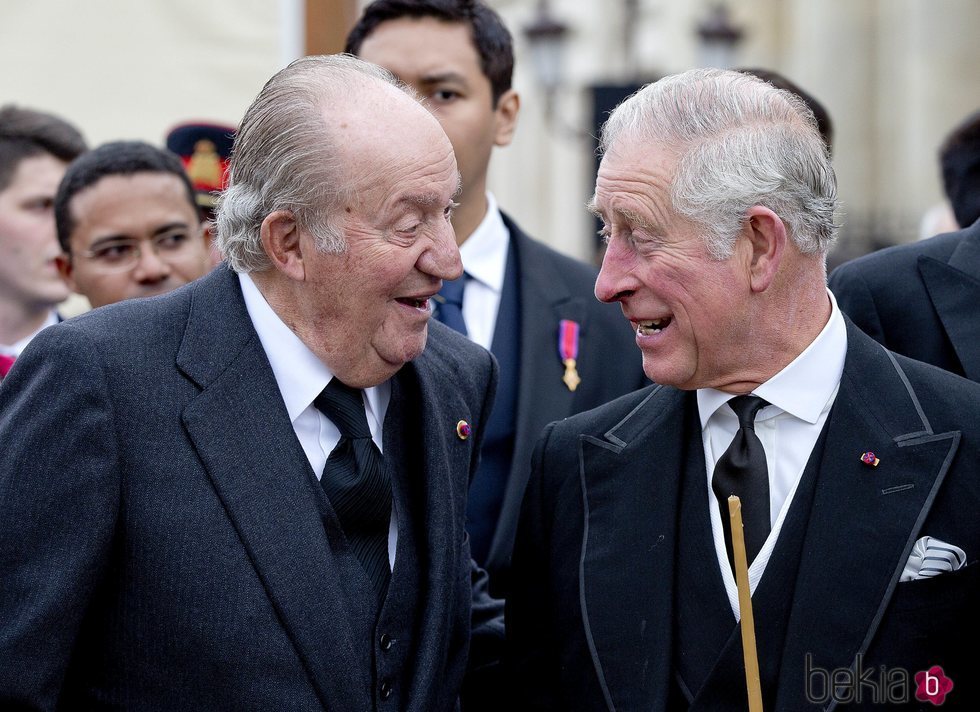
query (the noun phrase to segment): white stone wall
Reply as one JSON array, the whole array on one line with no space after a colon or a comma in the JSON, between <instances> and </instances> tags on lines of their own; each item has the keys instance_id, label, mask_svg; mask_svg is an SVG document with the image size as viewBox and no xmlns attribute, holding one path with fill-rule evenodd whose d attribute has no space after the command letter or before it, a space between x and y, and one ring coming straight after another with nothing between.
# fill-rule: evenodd
<instances>
[{"instance_id":1,"label":"white stone wall","mask_svg":"<svg viewBox=\"0 0 980 712\"><path fill-rule=\"evenodd\" d=\"M57 113L77 124L92 145L115 139L141 139L160 144L173 124L190 119L208 119L235 125L265 81L295 53L300 44L287 39L282 31L296 15L288 10L298 0L0 0L0 103L12 102Z\"/></svg>"}]
</instances>

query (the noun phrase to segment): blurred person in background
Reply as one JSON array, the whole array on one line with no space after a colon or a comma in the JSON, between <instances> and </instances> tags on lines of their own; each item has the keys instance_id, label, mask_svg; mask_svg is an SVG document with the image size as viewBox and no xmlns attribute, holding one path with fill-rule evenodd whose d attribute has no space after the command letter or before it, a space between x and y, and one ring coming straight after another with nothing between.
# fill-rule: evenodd
<instances>
[{"instance_id":1,"label":"blurred person in background","mask_svg":"<svg viewBox=\"0 0 980 712\"><path fill-rule=\"evenodd\" d=\"M977 310L980 299L980 116L978 111L970 115L945 139L939 153L944 188L956 220L964 228L913 243L887 248L841 265L831 274L830 285L842 310L866 333L891 350L980 382L980 315Z\"/></svg>"},{"instance_id":2,"label":"blurred person in background","mask_svg":"<svg viewBox=\"0 0 980 712\"><path fill-rule=\"evenodd\" d=\"M103 144L70 165L57 191L54 210L58 237L63 253L57 259L58 269L70 289L87 297L93 308L132 298L163 294L205 275L211 268L208 241L195 198L195 192L178 158L170 152L140 141L123 141Z\"/></svg>"},{"instance_id":3,"label":"blurred person in background","mask_svg":"<svg viewBox=\"0 0 980 712\"><path fill-rule=\"evenodd\" d=\"M69 290L58 274L55 261L59 251L53 215L54 195L68 164L86 150L86 143L76 128L59 117L39 111L8 105L0 108L0 379L31 340L42 329L57 322L60 318L54 308L69 296Z\"/></svg>"},{"instance_id":4,"label":"blurred person in background","mask_svg":"<svg viewBox=\"0 0 980 712\"><path fill-rule=\"evenodd\" d=\"M221 262L221 256L213 239L217 201L221 191L226 187L229 163L236 127L210 122L189 122L177 125L166 134L166 148L179 157L195 190L195 197L203 222L205 235L211 246L211 261L215 266Z\"/></svg>"}]
</instances>

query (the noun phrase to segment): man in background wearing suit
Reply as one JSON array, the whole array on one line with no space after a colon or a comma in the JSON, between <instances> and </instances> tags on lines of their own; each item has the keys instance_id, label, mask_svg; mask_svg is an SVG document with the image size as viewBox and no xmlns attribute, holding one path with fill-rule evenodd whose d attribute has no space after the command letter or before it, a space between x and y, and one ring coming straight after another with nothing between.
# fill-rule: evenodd
<instances>
[{"instance_id":1,"label":"man in background wearing suit","mask_svg":"<svg viewBox=\"0 0 980 712\"><path fill-rule=\"evenodd\" d=\"M451 145L437 122L383 70L348 56L299 59L270 80L244 116L219 217L219 238L228 266L169 294L107 306L47 330L25 352L0 393L0 705L15 709L240 710L453 710L471 638L500 636L499 608L482 595L486 575L472 567L464 532L465 494L493 398L495 369L488 354L440 324L428 325L431 297L462 270L449 219L459 179Z\"/></svg>"},{"instance_id":2,"label":"man in background wearing suit","mask_svg":"<svg viewBox=\"0 0 980 712\"><path fill-rule=\"evenodd\" d=\"M0 108L0 380L4 376L31 339L43 328L60 320L54 308L69 296L69 291L58 275L55 262L58 252L52 208L55 192L69 162L86 150L85 142L78 130L60 118L43 112L8 105Z\"/></svg>"},{"instance_id":3,"label":"man in background wearing suit","mask_svg":"<svg viewBox=\"0 0 980 712\"><path fill-rule=\"evenodd\" d=\"M866 333L891 350L980 382L980 317L976 308L980 301L980 132L979 111L968 117L945 139L940 155L944 187L957 221L964 229L911 244L888 248L841 265L831 275L830 286L844 312Z\"/></svg>"},{"instance_id":4,"label":"man in background wearing suit","mask_svg":"<svg viewBox=\"0 0 980 712\"><path fill-rule=\"evenodd\" d=\"M509 567L520 504L529 473L532 446L546 424L598 405L646 384L630 331L611 307L597 303L592 292L596 269L565 256L528 237L487 192L487 172L493 148L511 143L521 101L511 85L513 62L512 37L498 15L483 3L471 0L378 0L368 6L348 37L346 50L388 69L419 92L452 141L460 168L462 187L453 221L465 272L461 280L443 285L436 317L492 352L501 367L495 408L483 448L482 465L469 493L468 528L475 560L489 571L492 594L503 598L509 588ZM613 359L620 365L615 370L606 367Z\"/></svg>"},{"instance_id":5,"label":"man in background wearing suit","mask_svg":"<svg viewBox=\"0 0 980 712\"><path fill-rule=\"evenodd\" d=\"M604 222L608 246L595 292L603 301L617 302L636 328L647 374L657 385L548 427L537 448L515 548L507 624L519 708L567 710L746 710L747 704L737 591L730 558L727 497L741 497L764 709L791 712L809 709L877 709L881 699L916 706L916 673L933 674L937 690L954 681L947 700L974 710L980 697L974 669L980 542L980 386L891 353L846 321L826 287L825 254L835 238L836 179L812 114L798 98L747 75L698 69L647 86L615 110L605 126L593 208Z\"/></svg>"}]
</instances>

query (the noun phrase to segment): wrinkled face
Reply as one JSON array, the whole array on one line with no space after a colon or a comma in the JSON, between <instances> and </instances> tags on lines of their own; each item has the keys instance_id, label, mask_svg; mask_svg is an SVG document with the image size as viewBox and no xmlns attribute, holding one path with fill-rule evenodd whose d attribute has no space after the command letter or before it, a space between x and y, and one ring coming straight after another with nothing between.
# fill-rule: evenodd
<instances>
[{"instance_id":1,"label":"wrinkled face","mask_svg":"<svg viewBox=\"0 0 980 712\"><path fill-rule=\"evenodd\" d=\"M471 200L471 194L484 190L487 170L493 146L509 144L514 117L492 104L492 85L481 69L479 56L473 43L470 26L427 18L402 18L381 23L363 42L359 51L360 58L386 68L426 98L427 107L439 121L452 143L462 181L461 201Z\"/></svg>"},{"instance_id":2,"label":"wrinkled face","mask_svg":"<svg viewBox=\"0 0 980 712\"><path fill-rule=\"evenodd\" d=\"M205 275L210 269L209 254L196 208L191 204L184 185L177 176L163 172L143 172L129 175L109 175L80 191L71 199L69 207L75 225L70 238L70 259L59 262L64 277L74 290L88 298L94 308L128 299L163 294Z\"/></svg>"},{"instance_id":3,"label":"wrinkled face","mask_svg":"<svg viewBox=\"0 0 980 712\"><path fill-rule=\"evenodd\" d=\"M339 142L345 146L345 165L353 166L353 199L345 206L339 225L349 246L343 254L327 254L315 251L311 234L301 232L306 280L300 304L292 305L301 315L301 323L292 325L301 337L341 380L357 388L378 385L423 351L427 335L427 324L431 311L430 298L439 290L443 279L456 279L463 271L450 219L459 180L451 145L437 123L405 95L400 95L402 103L384 120L343 123Z\"/></svg>"},{"instance_id":4,"label":"wrinkled face","mask_svg":"<svg viewBox=\"0 0 980 712\"><path fill-rule=\"evenodd\" d=\"M734 256L722 262L713 258L703 243L697 224L673 212L669 196L674 160L662 147L622 138L615 142L602 160L598 174L593 208L603 221L608 246L596 285L596 297L605 302L618 301L636 331L636 342L642 353L645 374L654 382L689 390L705 387L720 387L739 380L745 335L751 327L747 302L750 293L749 274L742 258L744 250L737 244Z\"/></svg>"},{"instance_id":5,"label":"wrinkled face","mask_svg":"<svg viewBox=\"0 0 980 712\"><path fill-rule=\"evenodd\" d=\"M53 213L53 200L59 183L66 169L66 164L47 153L23 159L15 171L7 188L0 193L0 300L14 302L29 307L52 307L67 298L69 290L58 274L54 259L61 251L57 241Z\"/></svg>"}]
</instances>

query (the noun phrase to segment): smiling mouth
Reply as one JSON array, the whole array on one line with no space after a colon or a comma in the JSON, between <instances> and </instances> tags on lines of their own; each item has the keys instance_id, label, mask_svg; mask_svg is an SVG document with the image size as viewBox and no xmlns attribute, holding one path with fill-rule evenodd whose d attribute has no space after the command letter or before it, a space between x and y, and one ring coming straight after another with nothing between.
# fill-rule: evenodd
<instances>
[{"instance_id":1,"label":"smiling mouth","mask_svg":"<svg viewBox=\"0 0 980 712\"><path fill-rule=\"evenodd\" d=\"M401 304L418 309L428 309L429 303L429 299L426 297L416 298L407 297L403 298L396 298L396 301Z\"/></svg>"},{"instance_id":2,"label":"smiling mouth","mask_svg":"<svg viewBox=\"0 0 980 712\"><path fill-rule=\"evenodd\" d=\"M669 326L672 321L672 317L665 317L663 318L641 322L637 322L637 335L652 335L660 333L661 331Z\"/></svg>"}]
</instances>

